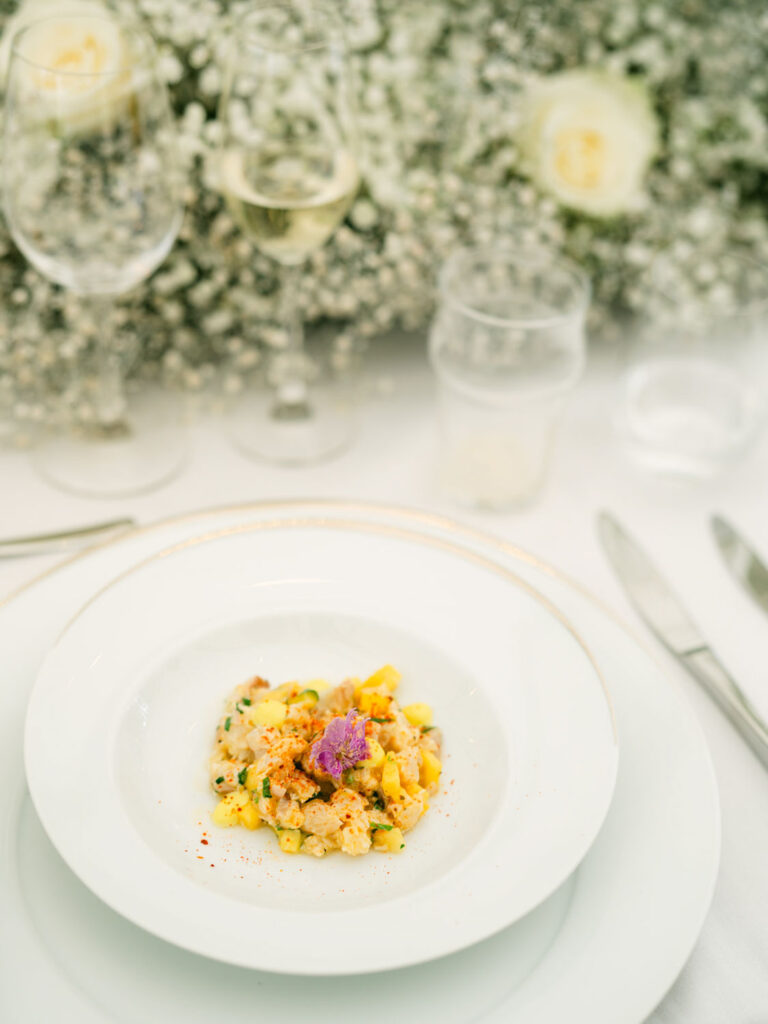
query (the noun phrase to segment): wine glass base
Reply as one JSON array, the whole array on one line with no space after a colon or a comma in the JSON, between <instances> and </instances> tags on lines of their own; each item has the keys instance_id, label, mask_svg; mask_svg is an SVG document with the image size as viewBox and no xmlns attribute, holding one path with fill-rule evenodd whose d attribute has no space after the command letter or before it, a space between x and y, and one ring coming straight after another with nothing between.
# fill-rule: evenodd
<instances>
[{"instance_id":1,"label":"wine glass base","mask_svg":"<svg viewBox=\"0 0 768 1024\"><path fill-rule=\"evenodd\" d=\"M110 425L81 427L71 433L50 439L31 455L36 469L47 482L64 491L81 496L97 498L123 497L152 491L172 479L182 468L187 456L187 434L183 403L178 396L149 389L129 401L128 411L125 421Z\"/></svg>"},{"instance_id":2,"label":"wine glass base","mask_svg":"<svg viewBox=\"0 0 768 1024\"><path fill-rule=\"evenodd\" d=\"M275 464L298 466L320 462L338 455L348 447L353 437L354 417L349 403L331 391L319 388L312 391L309 398L293 404L277 404L273 395L266 391L258 393L250 392L244 394L230 413L227 428L230 440L240 452L248 457Z\"/></svg>"}]
</instances>

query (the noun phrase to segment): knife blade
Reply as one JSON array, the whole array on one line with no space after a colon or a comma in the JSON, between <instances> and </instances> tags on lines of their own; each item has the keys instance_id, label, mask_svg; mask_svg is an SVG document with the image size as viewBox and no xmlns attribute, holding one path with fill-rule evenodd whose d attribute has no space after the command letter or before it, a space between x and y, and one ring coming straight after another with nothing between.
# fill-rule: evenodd
<instances>
[{"instance_id":1,"label":"knife blade","mask_svg":"<svg viewBox=\"0 0 768 1024\"><path fill-rule=\"evenodd\" d=\"M648 557L611 514L602 511L598 517L598 534L606 555L635 610L654 634L686 670L703 686L747 742L764 765L768 768L768 726L730 675L680 601Z\"/></svg>"},{"instance_id":2,"label":"knife blade","mask_svg":"<svg viewBox=\"0 0 768 1024\"><path fill-rule=\"evenodd\" d=\"M768 615L768 568L752 548L726 519L716 515L711 519L711 527L718 548L727 566L736 580L764 612Z\"/></svg>"},{"instance_id":3,"label":"knife blade","mask_svg":"<svg viewBox=\"0 0 768 1024\"><path fill-rule=\"evenodd\" d=\"M10 558L36 554L42 554L97 539L100 535L115 531L126 531L136 525L133 519L125 517L100 523L55 532L23 536L0 540L0 558Z\"/></svg>"}]
</instances>

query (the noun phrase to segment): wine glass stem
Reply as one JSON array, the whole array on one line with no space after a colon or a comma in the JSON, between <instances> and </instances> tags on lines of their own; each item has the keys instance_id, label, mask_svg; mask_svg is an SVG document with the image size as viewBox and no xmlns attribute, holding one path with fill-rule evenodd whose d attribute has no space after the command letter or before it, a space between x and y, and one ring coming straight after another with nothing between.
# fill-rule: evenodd
<instances>
[{"instance_id":1,"label":"wine glass stem","mask_svg":"<svg viewBox=\"0 0 768 1024\"><path fill-rule=\"evenodd\" d=\"M280 317L287 336L286 344L278 356L276 369L275 398L272 414L274 419L288 420L307 419L311 414L308 398L308 387L304 351L304 334L302 314L297 300L302 270L300 265L281 266L280 281Z\"/></svg>"},{"instance_id":2,"label":"wine glass stem","mask_svg":"<svg viewBox=\"0 0 768 1024\"><path fill-rule=\"evenodd\" d=\"M125 420L126 402L119 357L116 351L111 330L113 299L108 295L92 295L89 301L96 358L96 381L95 408L97 428L107 434L111 432L123 432L126 428Z\"/></svg>"}]
</instances>

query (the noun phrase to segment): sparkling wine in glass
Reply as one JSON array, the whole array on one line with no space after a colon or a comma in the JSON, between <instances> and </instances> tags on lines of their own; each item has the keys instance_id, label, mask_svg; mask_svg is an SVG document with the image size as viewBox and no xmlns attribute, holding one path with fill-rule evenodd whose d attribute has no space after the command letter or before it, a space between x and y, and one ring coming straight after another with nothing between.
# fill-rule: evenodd
<instances>
[{"instance_id":1,"label":"sparkling wine in glass","mask_svg":"<svg viewBox=\"0 0 768 1024\"><path fill-rule=\"evenodd\" d=\"M310 254L327 242L347 214L360 185L342 29L334 10L311 2L288 0L254 9L236 26L219 116L224 128L221 158L221 186L236 221L255 245L281 267L281 314L287 344L271 358L267 374L273 391L249 396L234 416L232 426L235 443L248 454L286 463L312 462L335 452L346 444L351 430L349 407L330 379L319 379L317 364L306 355L296 293L302 266Z\"/></svg>"},{"instance_id":2,"label":"sparkling wine in glass","mask_svg":"<svg viewBox=\"0 0 768 1024\"><path fill-rule=\"evenodd\" d=\"M6 95L2 164L3 204L12 238L32 265L49 279L88 299L90 330L97 369L94 381L80 381L82 419L71 435L62 434L41 448L36 462L46 477L67 490L94 495L126 494L149 489L170 477L182 461L185 443L176 423L169 422L169 405L140 399L134 409L128 405L116 343L106 329L113 300L146 279L166 257L176 237L182 217L181 187L174 128L165 86L156 73L153 42L137 27L107 13L103 16L61 14L32 23L14 36Z\"/></svg>"}]
</instances>

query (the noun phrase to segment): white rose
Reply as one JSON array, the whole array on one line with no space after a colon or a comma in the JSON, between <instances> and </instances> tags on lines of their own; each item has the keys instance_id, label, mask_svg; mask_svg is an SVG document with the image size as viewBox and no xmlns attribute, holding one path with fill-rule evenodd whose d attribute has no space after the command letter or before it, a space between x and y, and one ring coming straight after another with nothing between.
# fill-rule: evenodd
<instances>
[{"instance_id":1,"label":"white rose","mask_svg":"<svg viewBox=\"0 0 768 1024\"><path fill-rule=\"evenodd\" d=\"M125 109L127 101L137 85L134 74L136 55L130 41L107 7L97 0L27 0L6 26L0 46L0 70L7 75L13 38L21 29L27 29L19 43L19 51L25 60L18 62L16 74L23 76L23 95L27 103L33 97L42 101L43 116L55 120L59 128L81 131L107 124Z\"/></svg>"},{"instance_id":2,"label":"white rose","mask_svg":"<svg viewBox=\"0 0 768 1024\"><path fill-rule=\"evenodd\" d=\"M18 8L11 18L6 21L0 42L0 76L5 84L10 59L11 47L13 36L23 28L35 21L53 16L89 15L102 16L108 13L104 4L98 0L37 0L26 0Z\"/></svg>"},{"instance_id":3,"label":"white rose","mask_svg":"<svg viewBox=\"0 0 768 1024\"><path fill-rule=\"evenodd\" d=\"M523 105L519 142L524 169L541 189L551 194L563 205L598 216L608 216L637 209L642 205L644 179L649 164L656 152L658 134L657 123L646 92L640 85L626 78L599 71L577 70L555 75L543 80L528 92Z\"/></svg>"}]
</instances>

